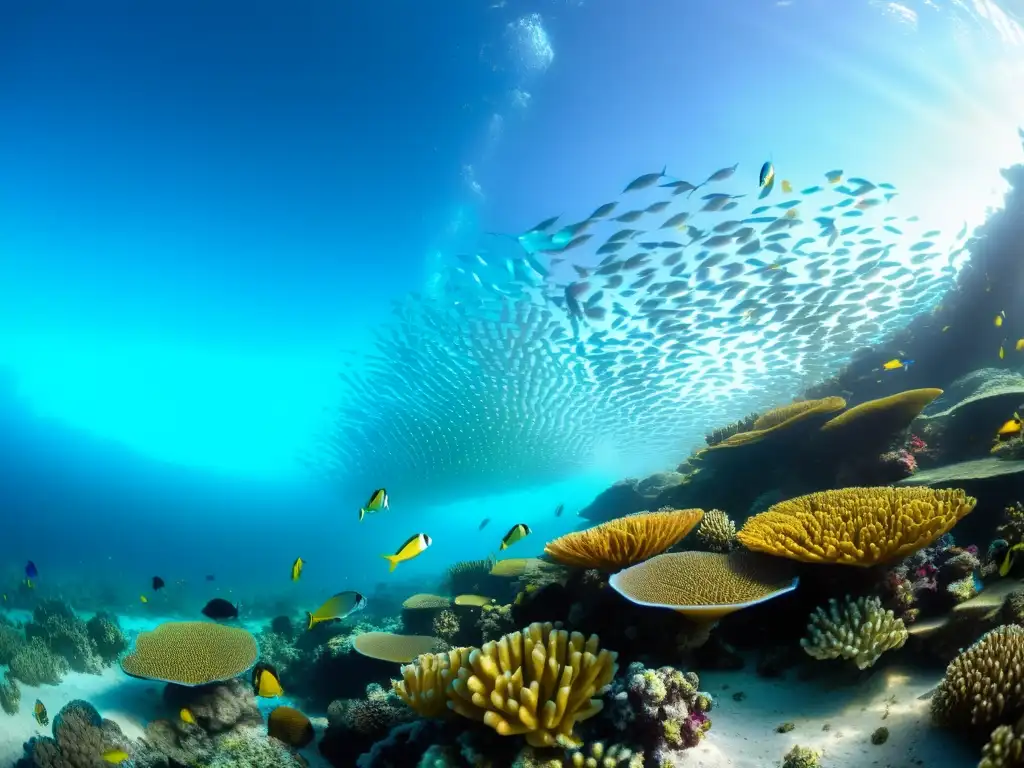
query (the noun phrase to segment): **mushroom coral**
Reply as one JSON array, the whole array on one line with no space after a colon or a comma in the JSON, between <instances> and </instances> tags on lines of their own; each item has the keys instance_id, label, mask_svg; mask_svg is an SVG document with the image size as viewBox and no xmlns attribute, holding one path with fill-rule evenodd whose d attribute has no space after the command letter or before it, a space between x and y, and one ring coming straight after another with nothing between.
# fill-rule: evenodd
<instances>
[{"instance_id":1,"label":"mushroom coral","mask_svg":"<svg viewBox=\"0 0 1024 768\"><path fill-rule=\"evenodd\" d=\"M804 562L845 564L866 567L902 558L930 544L948 531L974 508L977 500L961 490L939 490L915 487L848 488L814 493L781 502L747 520L737 535L740 542L749 549Z\"/></svg>"},{"instance_id":2,"label":"mushroom coral","mask_svg":"<svg viewBox=\"0 0 1024 768\"><path fill-rule=\"evenodd\" d=\"M692 551L664 554L615 574L608 584L628 600L638 605L667 608L699 621L715 621L728 614L794 590L799 582L791 565L785 561L739 550L728 554Z\"/></svg>"},{"instance_id":3,"label":"mushroom coral","mask_svg":"<svg viewBox=\"0 0 1024 768\"><path fill-rule=\"evenodd\" d=\"M575 723L601 712L604 703L593 697L611 682L617 668L615 652L600 649L597 634L586 638L581 633L555 629L551 623L533 623L523 630L505 635L496 642L485 643L481 648L455 648L444 654L429 654L402 668L403 680L393 682L393 688L403 701L423 716L436 717L448 709L462 716L483 722L501 735L523 735L531 747L578 746L580 742L573 733Z\"/></svg>"},{"instance_id":4,"label":"mushroom coral","mask_svg":"<svg viewBox=\"0 0 1024 768\"><path fill-rule=\"evenodd\" d=\"M665 508L654 512L642 512L609 521L585 530L567 534L548 543L545 547L545 553L558 562L565 565L610 572L629 566L663 552L685 537L701 520L704 513L699 509L674 510Z\"/></svg>"}]
</instances>

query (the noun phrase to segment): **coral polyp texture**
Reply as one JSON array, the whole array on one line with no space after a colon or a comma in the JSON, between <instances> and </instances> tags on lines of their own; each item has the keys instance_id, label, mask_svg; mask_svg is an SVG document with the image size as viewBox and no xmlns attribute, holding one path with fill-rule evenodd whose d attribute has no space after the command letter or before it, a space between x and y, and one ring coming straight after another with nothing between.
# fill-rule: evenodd
<instances>
[{"instance_id":1,"label":"coral polyp texture","mask_svg":"<svg viewBox=\"0 0 1024 768\"><path fill-rule=\"evenodd\" d=\"M1012 726L1008 725L1002 725L995 728L990 735L989 739L982 749L982 758L977 768L1013 768L1024 764L1024 718Z\"/></svg>"},{"instance_id":2,"label":"coral polyp texture","mask_svg":"<svg viewBox=\"0 0 1024 768\"><path fill-rule=\"evenodd\" d=\"M705 513L696 532L696 536L700 544L704 549L714 552L728 552L736 545L736 525L723 510L713 509Z\"/></svg>"},{"instance_id":3,"label":"coral polyp texture","mask_svg":"<svg viewBox=\"0 0 1024 768\"><path fill-rule=\"evenodd\" d=\"M187 686L197 686L231 679L252 667L257 658L258 650L255 638L247 630L208 622L167 622L148 632L142 632L137 637L134 650L122 659L121 666L124 672L133 677L175 683Z\"/></svg>"},{"instance_id":4,"label":"coral polyp texture","mask_svg":"<svg viewBox=\"0 0 1024 768\"><path fill-rule=\"evenodd\" d=\"M737 535L740 542L749 549L804 562L841 564L867 567L892 561L908 555L930 544L948 531L974 508L977 500L961 490L938 490L918 487L882 488L848 488L814 493L781 502L747 520Z\"/></svg>"},{"instance_id":5,"label":"coral polyp texture","mask_svg":"<svg viewBox=\"0 0 1024 768\"><path fill-rule=\"evenodd\" d=\"M422 654L431 653L439 647L445 647L439 638L425 635L405 635L386 632L373 631L357 634L352 641L353 649L364 656L378 660L399 663L409 663Z\"/></svg>"},{"instance_id":6,"label":"coral polyp texture","mask_svg":"<svg viewBox=\"0 0 1024 768\"><path fill-rule=\"evenodd\" d=\"M797 578L791 565L785 561L740 550L728 554L690 551L664 554L615 574L608 584L629 601L640 605L671 609L695 619L713 621L731 613L791 591L797 587Z\"/></svg>"},{"instance_id":7,"label":"coral polyp texture","mask_svg":"<svg viewBox=\"0 0 1024 768\"><path fill-rule=\"evenodd\" d=\"M971 646L960 653L949 665L932 699L932 715L935 723L949 727L966 727L1009 723L1024 715L1024 629L1016 625L1004 625L989 631Z\"/></svg>"},{"instance_id":8,"label":"coral polyp texture","mask_svg":"<svg viewBox=\"0 0 1024 768\"><path fill-rule=\"evenodd\" d=\"M877 597L863 597L853 600L848 596L841 604L834 599L830 600L827 610L820 607L811 615L807 637L801 639L801 645L807 654L817 659L847 659L853 661L859 669L871 668L883 652L902 647L909 636L903 621L895 616L891 610L885 610Z\"/></svg>"},{"instance_id":9,"label":"coral polyp texture","mask_svg":"<svg viewBox=\"0 0 1024 768\"><path fill-rule=\"evenodd\" d=\"M525 629L505 635L496 642L485 643L482 648L456 648L447 653L422 656L415 663L402 668L403 679L392 684L401 699L421 715L437 716L443 713L441 702L447 699L445 706L459 715L482 722L503 736L522 735L532 747L580 746L573 731L576 722L590 718L601 711L604 703L595 697L612 681L617 668L616 653L599 648L599 638L555 629L551 623L534 623Z\"/></svg>"},{"instance_id":10,"label":"coral polyp texture","mask_svg":"<svg viewBox=\"0 0 1024 768\"><path fill-rule=\"evenodd\" d=\"M402 608L410 610L430 610L447 608L451 603L451 599L447 597L432 594L421 593L410 596L402 604Z\"/></svg>"},{"instance_id":11,"label":"coral polyp texture","mask_svg":"<svg viewBox=\"0 0 1024 768\"><path fill-rule=\"evenodd\" d=\"M596 569L608 572L619 570L661 553L681 540L701 521L704 513L699 509L676 510L662 509L654 512L641 512L616 519L582 531L567 534L548 543L544 552L556 561L565 565L588 569Z\"/></svg>"}]
</instances>

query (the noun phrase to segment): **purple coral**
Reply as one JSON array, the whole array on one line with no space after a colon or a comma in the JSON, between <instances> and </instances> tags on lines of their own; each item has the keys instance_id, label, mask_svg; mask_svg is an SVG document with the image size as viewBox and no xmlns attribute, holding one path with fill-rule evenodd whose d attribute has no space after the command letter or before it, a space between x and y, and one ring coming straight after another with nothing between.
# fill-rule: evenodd
<instances>
[{"instance_id":1,"label":"purple coral","mask_svg":"<svg viewBox=\"0 0 1024 768\"><path fill-rule=\"evenodd\" d=\"M708 713L714 704L709 694L698 691L699 677L693 672L683 672L672 667L649 669L637 662L629 666L625 677L613 685L614 702L611 711L613 721L618 729L626 732L630 741L638 741L637 745L655 765L674 764L681 751L696 745L712 725Z\"/></svg>"}]
</instances>

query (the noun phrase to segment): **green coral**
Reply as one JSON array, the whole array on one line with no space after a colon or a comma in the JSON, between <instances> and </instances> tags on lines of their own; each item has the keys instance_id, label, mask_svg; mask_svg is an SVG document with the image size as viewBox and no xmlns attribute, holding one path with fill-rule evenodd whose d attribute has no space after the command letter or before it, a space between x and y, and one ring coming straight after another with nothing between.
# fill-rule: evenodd
<instances>
[{"instance_id":1,"label":"green coral","mask_svg":"<svg viewBox=\"0 0 1024 768\"><path fill-rule=\"evenodd\" d=\"M18 713L20 706L21 693L16 681L8 671L0 685L0 708L9 715L14 715Z\"/></svg>"},{"instance_id":2,"label":"green coral","mask_svg":"<svg viewBox=\"0 0 1024 768\"><path fill-rule=\"evenodd\" d=\"M36 686L45 684L54 685L59 684L63 676L71 670L67 660L51 651L40 637L35 637L14 655L10 663L9 671L12 677L27 685Z\"/></svg>"},{"instance_id":3,"label":"green coral","mask_svg":"<svg viewBox=\"0 0 1024 768\"><path fill-rule=\"evenodd\" d=\"M821 753L805 747L795 746L785 756L782 764L782 768L819 768Z\"/></svg>"},{"instance_id":4,"label":"green coral","mask_svg":"<svg viewBox=\"0 0 1024 768\"><path fill-rule=\"evenodd\" d=\"M819 607L811 615L807 629L809 635L799 641L807 654L819 660L840 658L852 660L860 670L871 667L884 652L902 647L909 636L903 621L895 616L891 610L884 610L879 597L862 597L854 600L847 596L841 605L834 599L829 601L828 609Z\"/></svg>"},{"instance_id":5,"label":"green coral","mask_svg":"<svg viewBox=\"0 0 1024 768\"><path fill-rule=\"evenodd\" d=\"M1020 720L1015 726L1003 725L999 726L993 730L988 741L982 749L982 758L977 768L1014 768L1024 763L1024 720Z\"/></svg>"},{"instance_id":6,"label":"green coral","mask_svg":"<svg viewBox=\"0 0 1024 768\"><path fill-rule=\"evenodd\" d=\"M952 595L956 603L960 603L970 599L978 594L978 583L972 574L961 579L954 581L947 585L947 592Z\"/></svg>"},{"instance_id":7,"label":"green coral","mask_svg":"<svg viewBox=\"0 0 1024 768\"><path fill-rule=\"evenodd\" d=\"M274 738L266 735L256 728L245 726L230 731L216 740L216 747L212 758L202 763L203 768L281 768L300 765L298 758L290 751L286 745Z\"/></svg>"}]
</instances>

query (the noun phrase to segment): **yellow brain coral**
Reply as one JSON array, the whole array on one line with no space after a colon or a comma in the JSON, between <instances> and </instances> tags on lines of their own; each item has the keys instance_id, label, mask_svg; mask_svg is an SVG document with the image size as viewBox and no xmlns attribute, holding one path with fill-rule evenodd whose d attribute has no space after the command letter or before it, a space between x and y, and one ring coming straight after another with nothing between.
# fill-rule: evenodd
<instances>
[{"instance_id":1,"label":"yellow brain coral","mask_svg":"<svg viewBox=\"0 0 1024 768\"><path fill-rule=\"evenodd\" d=\"M653 512L643 512L616 519L582 531L571 533L549 542L545 547L545 553L562 564L583 568L616 571L661 553L685 537L702 519L704 512L699 509L676 510L664 509Z\"/></svg>"},{"instance_id":2,"label":"yellow brain coral","mask_svg":"<svg viewBox=\"0 0 1024 768\"><path fill-rule=\"evenodd\" d=\"M931 707L933 719L940 725L959 727L974 725L989 725L1008 722L1024 714L1024 629L1016 625L1004 625L989 631L952 661L933 697Z\"/></svg>"},{"instance_id":3,"label":"yellow brain coral","mask_svg":"<svg viewBox=\"0 0 1024 768\"><path fill-rule=\"evenodd\" d=\"M699 621L714 621L725 615L793 590L798 582L792 566L787 562L740 550L727 554L694 551L664 554L615 574L609 581L610 586L631 602L641 605L671 609Z\"/></svg>"},{"instance_id":4,"label":"yellow brain coral","mask_svg":"<svg viewBox=\"0 0 1024 768\"><path fill-rule=\"evenodd\" d=\"M600 649L598 637L558 630L549 623L535 623L523 630L505 635L496 642L485 643L482 648L458 648L443 654L428 654L402 669L403 680L393 682L394 691L420 715L437 716L444 712L440 702L447 700L445 707L462 716L483 722L501 735L523 735L529 744L536 747L579 746L573 731L575 723L593 716L602 710L603 702L593 697L611 682L617 668L615 653Z\"/></svg>"},{"instance_id":5,"label":"yellow brain coral","mask_svg":"<svg viewBox=\"0 0 1024 768\"><path fill-rule=\"evenodd\" d=\"M122 659L121 666L126 674L135 677L193 686L231 679L250 668L256 661L258 650L255 637L244 629L207 622L167 622L150 631L139 634L133 651Z\"/></svg>"},{"instance_id":6,"label":"yellow brain coral","mask_svg":"<svg viewBox=\"0 0 1024 768\"><path fill-rule=\"evenodd\" d=\"M353 649L362 655L374 659L399 663L408 663L422 654L432 652L442 641L435 637L419 635L403 635L386 632L364 632L355 636L352 642Z\"/></svg>"},{"instance_id":7,"label":"yellow brain coral","mask_svg":"<svg viewBox=\"0 0 1024 768\"><path fill-rule=\"evenodd\" d=\"M867 567L904 557L928 545L947 532L975 507L976 500L961 490L937 490L926 488L851 488L814 493L782 502L747 520L737 535L740 542L749 549L805 562L825 562Z\"/></svg>"}]
</instances>

